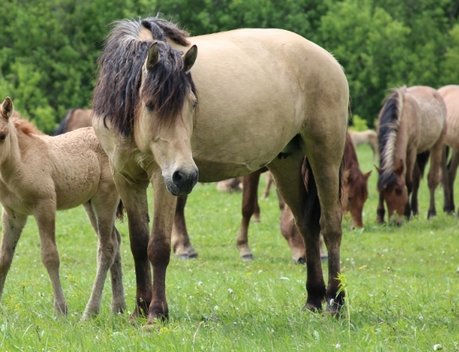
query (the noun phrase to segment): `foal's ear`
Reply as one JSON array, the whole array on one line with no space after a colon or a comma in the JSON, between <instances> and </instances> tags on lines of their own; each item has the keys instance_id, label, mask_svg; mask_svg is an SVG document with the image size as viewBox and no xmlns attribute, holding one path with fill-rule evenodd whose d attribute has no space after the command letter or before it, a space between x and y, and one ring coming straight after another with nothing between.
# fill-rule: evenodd
<instances>
[{"instance_id":1,"label":"foal's ear","mask_svg":"<svg viewBox=\"0 0 459 352\"><path fill-rule=\"evenodd\" d=\"M149 71L153 69L156 64L158 63L160 58L158 45L157 42L154 42L149 49L148 52L146 63L146 67Z\"/></svg>"},{"instance_id":2,"label":"foal's ear","mask_svg":"<svg viewBox=\"0 0 459 352\"><path fill-rule=\"evenodd\" d=\"M195 45L193 45L183 56L182 58L184 63L184 70L187 74L188 73L194 64L196 60L197 56L197 46Z\"/></svg>"},{"instance_id":3,"label":"foal's ear","mask_svg":"<svg viewBox=\"0 0 459 352\"><path fill-rule=\"evenodd\" d=\"M372 170L368 171L367 173L363 174L364 177L367 181L372 172Z\"/></svg>"},{"instance_id":4,"label":"foal's ear","mask_svg":"<svg viewBox=\"0 0 459 352\"><path fill-rule=\"evenodd\" d=\"M9 119L12 116L14 108L13 105L12 99L8 96L7 96L2 103L2 110L5 118Z\"/></svg>"}]
</instances>

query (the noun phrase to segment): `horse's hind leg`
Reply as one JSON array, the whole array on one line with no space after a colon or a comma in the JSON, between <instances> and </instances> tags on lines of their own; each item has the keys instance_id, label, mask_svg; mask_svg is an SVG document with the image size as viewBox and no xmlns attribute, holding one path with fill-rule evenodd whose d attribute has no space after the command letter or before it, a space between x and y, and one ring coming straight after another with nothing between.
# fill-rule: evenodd
<instances>
[{"instance_id":1,"label":"horse's hind leg","mask_svg":"<svg viewBox=\"0 0 459 352\"><path fill-rule=\"evenodd\" d=\"M44 203L35 211L34 216L38 226L41 243L41 251L42 261L47 270L53 287L54 295L54 305L55 309L58 314L67 314L67 305L65 301L59 274L60 261L55 239L55 216L56 212L55 205L55 201L49 201L48 204Z\"/></svg>"},{"instance_id":2,"label":"horse's hind leg","mask_svg":"<svg viewBox=\"0 0 459 352\"><path fill-rule=\"evenodd\" d=\"M305 308L315 311L320 311L326 295L326 291L321 264L320 253L320 226L319 224L320 212L314 185L307 193L301 173L301 166L304 156L299 151L295 155L291 155L286 158L276 159L268 166L274 177L279 191L286 204L290 207L296 222L299 231L303 237L306 248L306 254L307 274L306 287L308 295Z\"/></svg>"},{"instance_id":3,"label":"horse's hind leg","mask_svg":"<svg viewBox=\"0 0 459 352\"><path fill-rule=\"evenodd\" d=\"M185 216L185 207L187 199L187 196L178 196L177 201L176 210L174 220L174 224L172 232L172 247L174 252L177 257L185 259L196 258L198 254L193 247L191 243L186 225Z\"/></svg>"},{"instance_id":4,"label":"horse's hind leg","mask_svg":"<svg viewBox=\"0 0 459 352\"><path fill-rule=\"evenodd\" d=\"M242 216L240 228L236 241L238 250L239 248L240 257L245 260L249 260L254 259L248 243L248 230L251 217L256 211L258 206L257 197L257 193L261 171L257 171L242 178L243 187L242 194Z\"/></svg>"},{"instance_id":5,"label":"horse's hind leg","mask_svg":"<svg viewBox=\"0 0 459 352\"><path fill-rule=\"evenodd\" d=\"M3 214L3 236L0 251L0 299L2 295L7 274L10 268L14 255L15 250L22 231L28 217L20 214L9 214L5 208Z\"/></svg>"},{"instance_id":6,"label":"horse's hind leg","mask_svg":"<svg viewBox=\"0 0 459 352\"><path fill-rule=\"evenodd\" d=\"M97 271L90 298L86 306L82 319L88 319L98 314L99 312L103 289L107 273L110 268L112 287L112 311L115 313L123 312L125 308L124 291L122 280L122 276L120 250L120 236L117 230L114 226L114 214L117 202L116 192L113 189L110 194L98 195L90 202L84 205L92 225L98 236L98 242ZM101 201L105 203L101 205Z\"/></svg>"},{"instance_id":7,"label":"horse's hind leg","mask_svg":"<svg viewBox=\"0 0 459 352\"><path fill-rule=\"evenodd\" d=\"M446 155L444 156L444 160L442 160L442 179L444 194L444 211L449 214L455 213L454 192L454 183L459 163L459 154L457 150L452 150L451 157L450 161L447 164Z\"/></svg>"},{"instance_id":8,"label":"horse's hind leg","mask_svg":"<svg viewBox=\"0 0 459 352\"><path fill-rule=\"evenodd\" d=\"M441 140L435 144L431 151L431 156L430 167L428 177L428 185L430 194L430 198L428 214L428 219L436 215L435 200L435 192L436 188L440 182L441 178L442 160L444 160L443 153L444 153L443 144L442 140Z\"/></svg>"}]
</instances>

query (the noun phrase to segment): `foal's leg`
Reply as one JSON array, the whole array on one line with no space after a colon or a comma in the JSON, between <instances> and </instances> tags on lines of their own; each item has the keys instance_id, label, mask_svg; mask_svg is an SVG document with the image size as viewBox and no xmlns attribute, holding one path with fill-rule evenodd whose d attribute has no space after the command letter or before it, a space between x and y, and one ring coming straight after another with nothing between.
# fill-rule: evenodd
<instances>
[{"instance_id":1,"label":"foal's leg","mask_svg":"<svg viewBox=\"0 0 459 352\"><path fill-rule=\"evenodd\" d=\"M240 257L245 260L252 260L253 256L248 243L248 230L251 217L256 211L258 205L257 198L258 187L261 171L257 171L242 178L243 187L242 194L242 217L240 229L236 241L238 250L239 248Z\"/></svg>"},{"instance_id":2,"label":"foal's leg","mask_svg":"<svg viewBox=\"0 0 459 352\"><path fill-rule=\"evenodd\" d=\"M191 243L186 225L185 216L185 207L187 199L187 196L177 196L177 202L172 233L172 245L175 255L183 259L196 258L198 254L193 247Z\"/></svg>"},{"instance_id":3,"label":"foal's leg","mask_svg":"<svg viewBox=\"0 0 459 352\"><path fill-rule=\"evenodd\" d=\"M153 222L152 235L148 244L148 256L153 268L153 287L151 303L149 307L148 320L148 324L153 324L156 319L168 319L168 309L165 286L166 282L166 271L170 260L171 242L171 234L176 206L176 197L169 193L166 188L160 172L155 172L152 177L152 181L154 193L154 218Z\"/></svg>"},{"instance_id":4,"label":"foal's leg","mask_svg":"<svg viewBox=\"0 0 459 352\"><path fill-rule=\"evenodd\" d=\"M56 209L54 200L50 200L46 202L43 202L34 214L38 226L41 243L41 251L42 261L47 270L50 277L53 288L55 301L54 303L55 309L58 314L67 314L67 307L63 292L59 273L60 261L55 239L55 219Z\"/></svg>"},{"instance_id":5,"label":"foal's leg","mask_svg":"<svg viewBox=\"0 0 459 352\"><path fill-rule=\"evenodd\" d=\"M147 251L149 236L148 222L149 222L146 190L149 182L131 182L119 173L113 175L117 190L121 198L127 214L130 240L130 247L133 254L136 278L136 305L133 314L135 316L143 314L147 314L152 295L151 276L150 264L148 258Z\"/></svg>"},{"instance_id":6,"label":"foal's leg","mask_svg":"<svg viewBox=\"0 0 459 352\"><path fill-rule=\"evenodd\" d=\"M86 306L82 319L86 320L98 314L99 312L103 289L107 273L109 269L111 270L112 290L112 312L119 313L125 309L124 292L122 281L122 277L120 251L120 236L114 225L114 213L118 202L115 190L113 190L108 194L98 195L89 202L84 205L93 226L98 236L98 242L97 271L90 298Z\"/></svg>"},{"instance_id":7,"label":"foal's leg","mask_svg":"<svg viewBox=\"0 0 459 352\"><path fill-rule=\"evenodd\" d=\"M22 231L27 219L27 216L20 214L14 213L10 213L4 208L3 215L3 236L0 251L0 299L2 295L7 274L10 268L14 255L15 250Z\"/></svg>"}]
</instances>

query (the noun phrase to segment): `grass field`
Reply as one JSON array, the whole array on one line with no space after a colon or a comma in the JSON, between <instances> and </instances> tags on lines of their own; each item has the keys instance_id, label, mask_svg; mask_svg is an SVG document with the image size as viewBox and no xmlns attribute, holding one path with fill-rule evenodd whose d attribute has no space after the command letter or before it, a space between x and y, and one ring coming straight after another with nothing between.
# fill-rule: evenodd
<instances>
[{"instance_id":1,"label":"grass field","mask_svg":"<svg viewBox=\"0 0 459 352\"><path fill-rule=\"evenodd\" d=\"M110 313L110 282L106 283L100 316L90 321L80 322L80 318L89 295L95 273L96 241L82 208L61 212L58 217L57 237L61 258L61 277L70 312L68 318L56 318L53 311L51 284L40 259L39 240L35 223L30 218L17 249L15 259L7 279L0 307L0 351L290 351L303 350L326 351L459 351L459 228L457 218L442 214L442 192L437 190L437 218L427 222L427 187L424 179L421 185L420 206L421 215L401 228L376 225L376 176L374 171L370 178L369 197L364 210L365 230L349 231L349 218L343 222L342 270L347 291L347 304L341 319L301 310L305 300L305 267L291 263L289 250L279 231L279 212L274 194L266 200L261 200L261 223L251 225L250 242L256 260L242 263L234 246L240 220L240 194L223 194L217 192L214 184L198 185L190 197L187 209L187 220L194 247L199 253L198 259L186 261L173 258L169 266L167 284L170 320L151 331L142 330L145 319L131 324L128 314L115 316ZM122 248L124 279L128 309L132 311L135 295L135 279L125 223L119 223L123 238ZM358 151L362 172L374 168L370 149L363 145Z\"/></svg>"}]
</instances>

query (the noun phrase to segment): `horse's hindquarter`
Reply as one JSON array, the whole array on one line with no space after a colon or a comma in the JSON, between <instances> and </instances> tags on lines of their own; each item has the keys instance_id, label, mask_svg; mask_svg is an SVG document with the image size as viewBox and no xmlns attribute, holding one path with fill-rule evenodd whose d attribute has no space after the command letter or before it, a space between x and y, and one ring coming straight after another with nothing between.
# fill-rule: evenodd
<instances>
[{"instance_id":1,"label":"horse's hindquarter","mask_svg":"<svg viewBox=\"0 0 459 352\"><path fill-rule=\"evenodd\" d=\"M92 128L85 128L70 132L66 134L50 138L49 143L50 155L52 167L52 176L56 193L57 201L57 209L63 209L72 208L88 201L96 192L100 184L103 164L100 160L106 157L99 145ZM105 163L108 168L108 159Z\"/></svg>"},{"instance_id":2,"label":"horse's hindquarter","mask_svg":"<svg viewBox=\"0 0 459 352\"><path fill-rule=\"evenodd\" d=\"M445 144L446 144L455 150L459 150L459 85L450 85L442 87L438 90L439 94L443 97L447 110L447 130L445 140Z\"/></svg>"},{"instance_id":3,"label":"horse's hindquarter","mask_svg":"<svg viewBox=\"0 0 459 352\"><path fill-rule=\"evenodd\" d=\"M320 128L316 126L317 120L313 115L326 104L342 104L347 110L347 83L341 68L329 53L316 45L293 33L280 30L243 29L239 30L191 38L192 43L198 46L199 53L192 74L197 87L199 103L192 139L193 156L200 170L200 181L209 181L249 173L269 163L298 133L306 128L326 130L328 126L332 128L339 116L330 116L330 120L322 119Z\"/></svg>"},{"instance_id":4,"label":"horse's hindquarter","mask_svg":"<svg viewBox=\"0 0 459 352\"><path fill-rule=\"evenodd\" d=\"M406 99L411 99L415 102L413 106L419 118L419 128L418 153L429 150L439 141L439 139L444 137L443 133L446 127L446 113L444 103L434 89L427 87L418 86L409 88Z\"/></svg>"}]
</instances>

